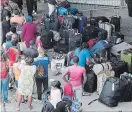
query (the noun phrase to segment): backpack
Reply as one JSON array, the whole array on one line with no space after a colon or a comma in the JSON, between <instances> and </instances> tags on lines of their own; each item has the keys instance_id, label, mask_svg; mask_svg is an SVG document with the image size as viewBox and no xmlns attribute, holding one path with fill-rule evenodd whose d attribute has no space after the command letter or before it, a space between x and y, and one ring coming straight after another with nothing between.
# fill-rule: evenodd
<instances>
[{"instance_id":1,"label":"backpack","mask_svg":"<svg viewBox=\"0 0 132 113\"><path fill-rule=\"evenodd\" d=\"M40 61L37 67L37 72L36 76L41 77L46 75L45 69L44 69L42 64L40 64Z\"/></svg>"},{"instance_id":2,"label":"backpack","mask_svg":"<svg viewBox=\"0 0 132 113\"><path fill-rule=\"evenodd\" d=\"M81 103L77 100L76 99L72 101L71 112L81 112L82 111L82 107Z\"/></svg>"}]
</instances>

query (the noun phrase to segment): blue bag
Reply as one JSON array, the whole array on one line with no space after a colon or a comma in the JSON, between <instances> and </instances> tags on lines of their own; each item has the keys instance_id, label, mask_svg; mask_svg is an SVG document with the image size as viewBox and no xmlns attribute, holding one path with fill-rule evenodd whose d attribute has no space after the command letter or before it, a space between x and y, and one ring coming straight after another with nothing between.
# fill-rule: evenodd
<instances>
[{"instance_id":1,"label":"blue bag","mask_svg":"<svg viewBox=\"0 0 132 113\"><path fill-rule=\"evenodd\" d=\"M68 10L62 7L58 8L58 15L68 15Z\"/></svg>"},{"instance_id":2,"label":"blue bag","mask_svg":"<svg viewBox=\"0 0 132 113\"><path fill-rule=\"evenodd\" d=\"M81 103L77 100L76 99L72 101L71 112L81 112L82 111L82 107Z\"/></svg>"},{"instance_id":3,"label":"blue bag","mask_svg":"<svg viewBox=\"0 0 132 113\"><path fill-rule=\"evenodd\" d=\"M93 55L100 52L108 47L108 42L103 40L102 40L98 42L90 49L90 53L92 57Z\"/></svg>"},{"instance_id":4,"label":"blue bag","mask_svg":"<svg viewBox=\"0 0 132 113\"><path fill-rule=\"evenodd\" d=\"M69 10L70 14L75 15L78 13L78 9L74 8L69 8Z\"/></svg>"}]
</instances>

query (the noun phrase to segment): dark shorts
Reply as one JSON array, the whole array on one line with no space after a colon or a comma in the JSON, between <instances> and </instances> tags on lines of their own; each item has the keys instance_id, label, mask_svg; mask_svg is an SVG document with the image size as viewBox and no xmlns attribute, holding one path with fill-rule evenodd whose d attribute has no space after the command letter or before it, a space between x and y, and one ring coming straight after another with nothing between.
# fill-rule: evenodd
<instances>
[{"instance_id":1,"label":"dark shorts","mask_svg":"<svg viewBox=\"0 0 132 113\"><path fill-rule=\"evenodd\" d=\"M15 83L17 89L18 87L18 80L15 80Z\"/></svg>"}]
</instances>

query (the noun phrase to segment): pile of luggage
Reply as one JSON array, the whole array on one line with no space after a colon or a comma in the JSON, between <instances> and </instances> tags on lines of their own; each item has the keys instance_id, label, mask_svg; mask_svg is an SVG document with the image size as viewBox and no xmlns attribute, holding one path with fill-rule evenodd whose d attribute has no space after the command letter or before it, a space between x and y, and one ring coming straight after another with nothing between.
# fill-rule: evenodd
<instances>
[{"instance_id":1,"label":"pile of luggage","mask_svg":"<svg viewBox=\"0 0 132 113\"><path fill-rule=\"evenodd\" d=\"M53 13L49 18L48 15L44 15L44 26L46 26L42 29L46 32L42 32L42 33L41 37L44 48L48 49L53 48L55 52L62 53L68 53L68 61L69 61L71 53L84 42L87 42L89 46L89 50L92 57L96 63L87 73L87 81L84 87L84 91L91 93L95 92L97 89L97 91L99 95L99 101L111 107L119 105L118 104L118 102L125 102L132 101L132 75L128 73L132 73L132 45L128 43L124 42L124 35L120 32L121 24L121 17L119 16L114 16L109 19L108 18L103 16L93 17L88 18L84 16L82 12L80 12L75 8L71 8L70 5L63 4L63 7L61 4L57 9L57 13L55 10Z\"/></svg>"}]
</instances>

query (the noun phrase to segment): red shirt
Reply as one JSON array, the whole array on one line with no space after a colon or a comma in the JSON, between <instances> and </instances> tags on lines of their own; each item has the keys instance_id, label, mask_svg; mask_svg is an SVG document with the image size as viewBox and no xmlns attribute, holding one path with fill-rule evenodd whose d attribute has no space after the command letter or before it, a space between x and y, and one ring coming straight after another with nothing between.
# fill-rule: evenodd
<instances>
[{"instance_id":1,"label":"red shirt","mask_svg":"<svg viewBox=\"0 0 132 113\"><path fill-rule=\"evenodd\" d=\"M0 74L0 78L2 79L6 78L8 73L7 70L7 62L4 62L0 61L1 65Z\"/></svg>"},{"instance_id":2,"label":"red shirt","mask_svg":"<svg viewBox=\"0 0 132 113\"><path fill-rule=\"evenodd\" d=\"M9 56L10 66L14 66L13 65L16 61L17 56L20 54L18 50L18 49L12 47L10 48L9 48L7 52Z\"/></svg>"}]
</instances>

